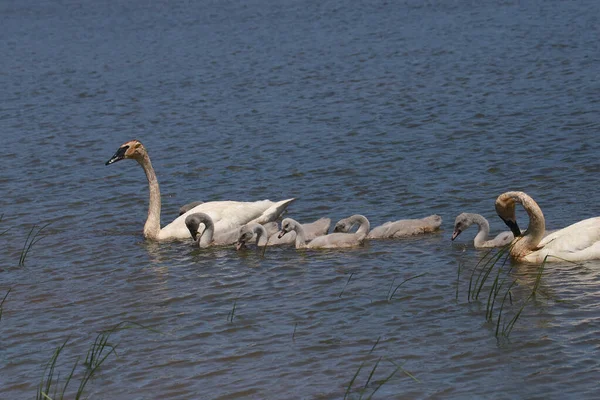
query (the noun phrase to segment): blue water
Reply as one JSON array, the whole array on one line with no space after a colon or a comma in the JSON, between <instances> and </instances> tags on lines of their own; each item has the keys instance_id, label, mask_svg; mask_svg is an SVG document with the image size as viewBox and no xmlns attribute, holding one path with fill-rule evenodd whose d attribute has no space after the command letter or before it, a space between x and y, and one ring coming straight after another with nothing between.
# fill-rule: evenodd
<instances>
[{"instance_id":1,"label":"blue water","mask_svg":"<svg viewBox=\"0 0 600 400\"><path fill-rule=\"evenodd\" d=\"M0 2L0 159L0 215L0 244L0 300L9 289L0 324L0 399L33 397L53 350L70 337L59 363L64 378L79 355L83 357L99 331L129 320L153 329L128 329L114 334L118 357L111 355L85 389L90 398L125 399L343 398L361 364L348 396L358 399L366 385L365 398L382 383L373 398L595 398L598 388L600 262L547 265L537 297L527 304L509 339L495 337L495 324L485 322L485 301L468 303L468 273L485 253L473 249L474 227L451 243L452 222L460 212L477 212L489 219L494 234L505 228L494 212L494 199L505 190L524 190L538 201L552 230L600 213L598 205L600 69L600 4L593 1L495 2L269 1L176 3L131 1L92 2L8 1ZM179 206L191 201L279 199L297 197L288 214L303 222L327 216L335 221L355 213L365 214L374 226L392 219L443 216L442 232L408 240L374 242L353 251L298 252L290 247L238 254L232 247L200 251L189 243L147 243L142 236L148 197L144 173L131 161L104 166L120 144L137 137L148 149L161 186L164 225L176 216ZM516 286L506 315L514 315L532 288L536 270L515 265ZM31 248L23 267L17 263L31 226L49 224L42 239ZM425 272L405 284L388 300L391 287ZM68 392L77 390L81 366ZM463 270L456 293L459 264ZM372 379L367 378L381 356Z\"/></svg>"}]
</instances>

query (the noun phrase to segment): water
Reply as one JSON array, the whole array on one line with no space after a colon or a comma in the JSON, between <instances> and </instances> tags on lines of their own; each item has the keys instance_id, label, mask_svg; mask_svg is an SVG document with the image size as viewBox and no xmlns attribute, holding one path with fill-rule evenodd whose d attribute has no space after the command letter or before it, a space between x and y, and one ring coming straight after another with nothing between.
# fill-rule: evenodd
<instances>
[{"instance_id":1,"label":"water","mask_svg":"<svg viewBox=\"0 0 600 400\"><path fill-rule=\"evenodd\" d=\"M342 398L361 364L349 397L357 399L378 359L382 358L366 390L368 396L399 364L419 381L399 371L379 388L374 398L595 398L598 391L600 262L548 265L541 284L541 294L525 308L508 341L495 339L494 325L485 323L485 302L467 303L468 272L461 278L456 301L456 280L459 263L468 271L484 253L473 250L471 229L452 244L449 239L456 214L475 211L489 218L494 233L504 228L492 209L495 196L507 190L524 190L538 200L552 229L600 214L598 181L599 33L600 5L595 1L497 2L270 2L247 2L71 2L7 1L0 4L0 63L1 197L2 229L11 229L0 238L0 297L13 288L5 302L0 327L0 398L32 397L54 348L71 338L59 361L62 378L100 331L127 320L158 330L130 329L114 334L119 358L110 356L86 389L91 398L126 399ZM187 243L147 243L141 233L147 210L147 188L142 170L131 161L103 166L120 144L138 137L149 150L163 193L163 225L175 217L179 206L193 200L298 198L288 214L304 222L325 216L335 221L360 211L376 225L392 219L421 217L435 213L445 218L441 233L414 239L376 242L352 251L298 252L289 248L239 254L229 248L199 251ZM516 266L513 314L532 286L534 269ZM23 268L16 265L31 225L48 223L47 235L31 249ZM390 288L423 272L427 275L406 282L388 302Z\"/></svg>"}]
</instances>

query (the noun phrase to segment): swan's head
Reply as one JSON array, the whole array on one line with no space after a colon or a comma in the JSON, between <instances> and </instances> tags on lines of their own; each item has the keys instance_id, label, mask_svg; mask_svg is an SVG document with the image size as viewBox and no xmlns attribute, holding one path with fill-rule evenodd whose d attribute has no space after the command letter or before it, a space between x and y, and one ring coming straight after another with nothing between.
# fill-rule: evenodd
<instances>
[{"instance_id":1,"label":"swan's head","mask_svg":"<svg viewBox=\"0 0 600 400\"><path fill-rule=\"evenodd\" d=\"M293 230L294 230L294 222L293 220L289 218L284 218L281 224L281 230L278 236L278 238L282 238L284 235Z\"/></svg>"},{"instance_id":2,"label":"swan's head","mask_svg":"<svg viewBox=\"0 0 600 400\"><path fill-rule=\"evenodd\" d=\"M254 233L251 226L245 225L240 228L238 239L236 243L236 250L239 250L246 247L246 243L250 242L254 235Z\"/></svg>"},{"instance_id":3,"label":"swan's head","mask_svg":"<svg viewBox=\"0 0 600 400\"><path fill-rule=\"evenodd\" d=\"M352 227L352 223L347 220L349 219L343 219L339 221L338 221L335 226L334 228L334 232L340 232L344 233L349 232Z\"/></svg>"},{"instance_id":4,"label":"swan's head","mask_svg":"<svg viewBox=\"0 0 600 400\"><path fill-rule=\"evenodd\" d=\"M521 232L518 226L516 219L516 213L515 211L516 201L515 197L509 194L513 192L509 192L501 195L496 199L495 206L496 211L498 215L503 221L510 229L514 236L517 237L521 235Z\"/></svg>"},{"instance_id":5,"label":"swan's head","mask_svg":"<svg viewBox=\"0 0 600 400\"><path fill-rule=\"evenodd\" d=\"M109 165L123 159L133 159L140 160L147 154L145 149L143 145L140 141L136 140L132 140L127 142L120 146L113 156L104 165Z\"/></svg>"},{"instance_id":6,"label":"swan's head","mask_svg":"<svg viewBox=\"0 0 600 400\"><path fill-rule=\"evenodd\" d=\"M186 217L185 222L186 226L188 229L194 241L197 241L199 234L201 237L207 227L212 224L212 221L208 215L203 213L195 213ZM204 229L200 229L202 224Z\"/></svg>"},{"instance_id":7,"label":"swan's head","mask_svg":"<svg viewBox=\"0 0 600 400\"><path fill-rule=\"evenodd\" d=\"M454 231L451 238L452 241L456 239L461 233L471 225L472 225L472 221L466 213L462 213L456 217L454 227Z\"/></svg>"},{"instance_id":8,"label":"swan's head","mask_svg":"<svg viewBox=\"0 0 600 400\"><path fill-rule=\"evenodd\" d=\"M192 214L185 219L185 223L194 241L198 240L197 239L199 229L201 222L200 218L196 214Z\"/></svg>"}]
</instances>

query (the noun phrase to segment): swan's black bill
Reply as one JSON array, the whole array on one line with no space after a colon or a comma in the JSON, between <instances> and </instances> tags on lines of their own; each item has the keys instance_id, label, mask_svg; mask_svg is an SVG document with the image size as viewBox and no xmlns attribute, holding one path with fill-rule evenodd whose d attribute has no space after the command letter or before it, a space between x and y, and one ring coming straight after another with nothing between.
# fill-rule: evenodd
<instances>
[{"instance_id":1,"label":"swan's black bill","mask_svg":"<svg viewBox=\"0 0 600 400\"><path fill-rule=\"evenodd\" d=\"M113 163L121 160L125 158L125 152L128 150L129 146L124 146L119 148L115 154L105 163L105 165L109 165Z\"/></svg>"},{"instance_id":2,"label":"swan's black bill","mask_svg":"<svg viewBox=\"0 0 600 400\"><path fill-rule=\"evenodd\" d=\"M278 234L278 238L280 239L288 232L283 230Z\"/></svg>"},{"instance_id":3,"label":"swan's black bill","mask_svg":"<svg viewBox=\"0 0 600 400\"><path fill-rule=\"evenodd\" d=\"M503 217L502 219L504 222L510 229L514 236L514 237L518 237L521 236L521 232L516 221L509 220L505 220Z\"/></svg>"}]
</instances>

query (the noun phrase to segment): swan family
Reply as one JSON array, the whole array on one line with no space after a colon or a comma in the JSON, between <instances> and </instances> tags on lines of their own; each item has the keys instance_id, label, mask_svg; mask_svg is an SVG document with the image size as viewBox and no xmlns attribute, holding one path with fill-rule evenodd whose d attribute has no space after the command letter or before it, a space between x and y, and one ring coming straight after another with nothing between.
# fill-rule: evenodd
<instances>
[{"instance_id":1,"label":"swan family","mask_svg":"<svg viewBox=\"0 0 600 400\"><path fill-rule=\"evenodd\" d=\"M332 233L328 233L331 222L330 218L322 218L308 224L302 224L291 218L283 218L280 228L276 223L295 198L276 201L265 200L251 201L226 201L192 202L181 207L177 218L161 229L161 199L158 181L147 151L139 140L131 140L120 146L105 165L109 165L124 159L133 159L142 167L146 175L149 191L148 215L143 230L144 237L150 240L161 241L192 239L201 248L224 245L235 245L238 250L252 243L258 246L293 245L298 249L337 249L361 246L366 240L403 238L437 232L441 229L442 219L438 214L418 219L405 219L387 222L372 229L369 221L364 215L356 214L338 221ZM559 230L551 232L546 232L544 216L538 204L526 193L519 191L509 191L498 196L495 202L496 213L510 230L489 240L490 224L481 214L461 213L455 219L452 241L473 224L479 227L473 242L475 248L487 248L508 246L510 256L518 262L538 264L548 261L567 261L576 262L600 258L600 217L586 219ZM522 232L517 223L515 210L517 204L522 205L529 217L528 229Z\"/></svg>"}]
</instances>

